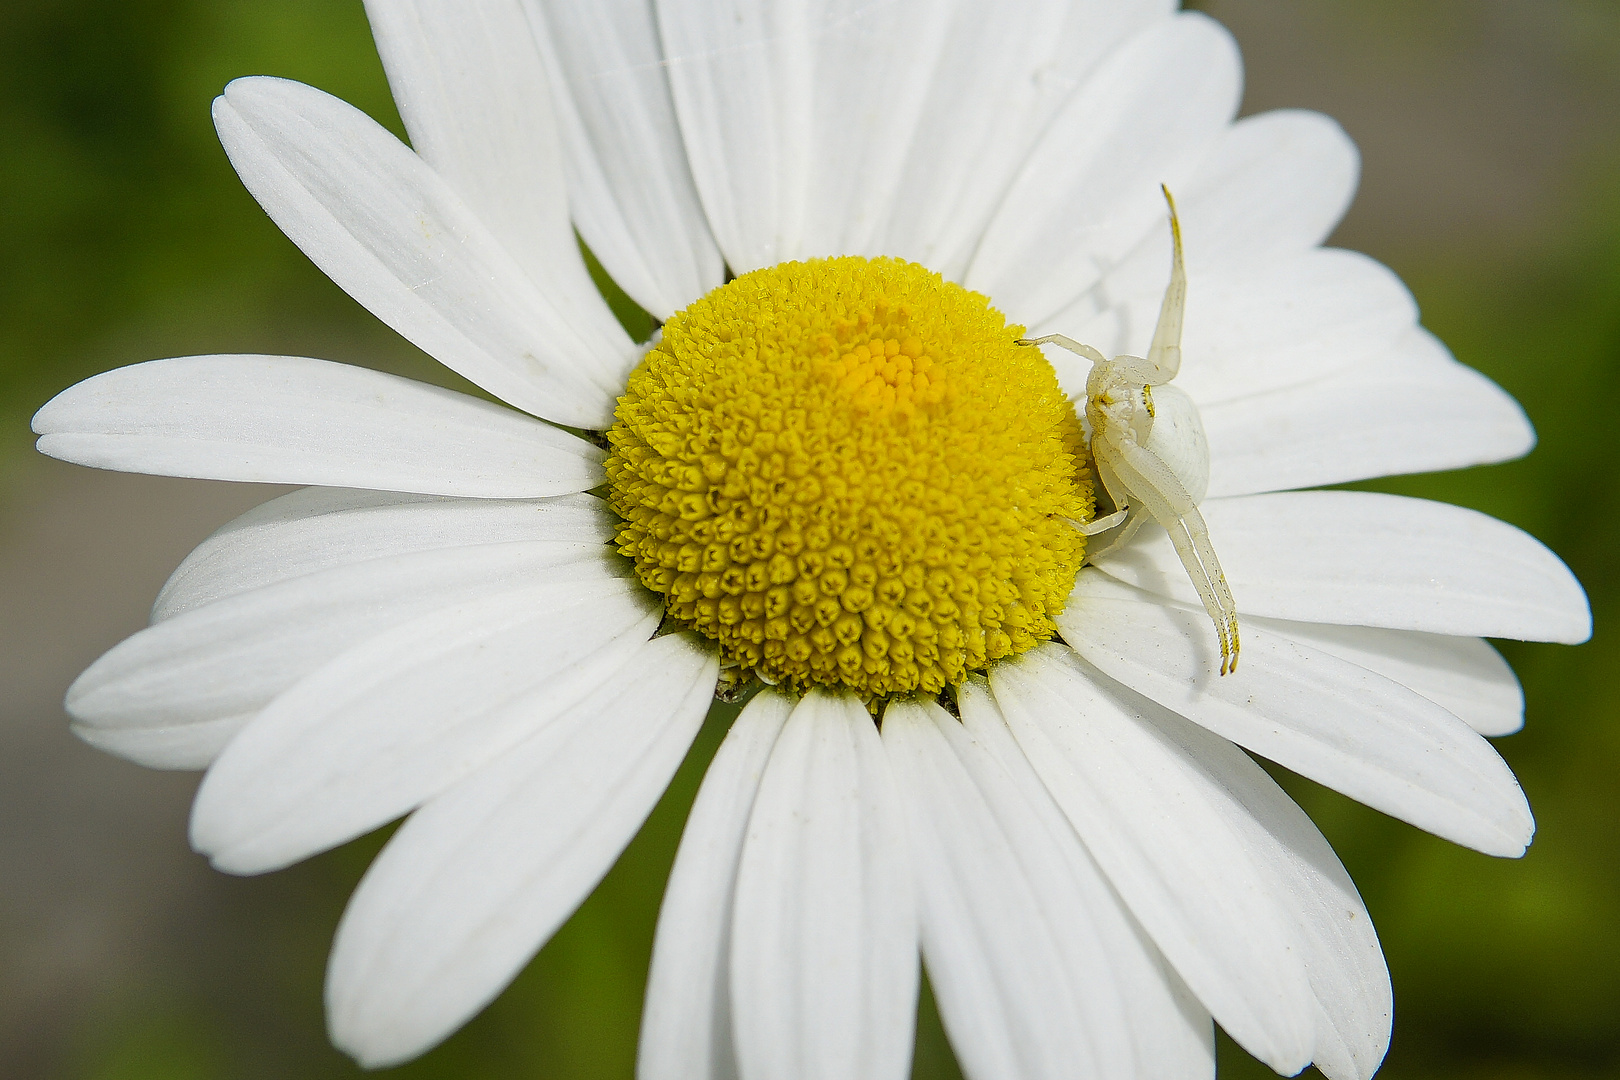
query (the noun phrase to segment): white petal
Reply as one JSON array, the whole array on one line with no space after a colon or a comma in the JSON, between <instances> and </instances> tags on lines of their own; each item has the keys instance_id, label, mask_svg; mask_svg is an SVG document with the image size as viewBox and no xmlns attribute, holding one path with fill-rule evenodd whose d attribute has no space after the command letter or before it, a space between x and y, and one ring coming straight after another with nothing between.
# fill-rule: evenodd
<instances>
[{"instance_id":1,"label":"white petal","mask_svg":"<svg viewBox=\"0 0 1620 1080\"><path fill-rule=\"evenodd\" d=\"M611 423L614 401L640 351L620 328L577 317L578 298L545 294L442 177L369 117L337 99L295 82L258 77L234 81L215 103L215 123L226 151L246 186L283 231L336 283L383 321L444 364L510 404L561 423L602 430Z\"/></svg>"},{"instance_id":2,"label":"white petal","mask_svg":"<svg viewBox=\"0 0 1620 1080\"><path fill-rule=\"evenodd\" d=\"M657 10L673 94L697 187L727 261L738 272L796 257L837 253L899 254L959 277L970 248L1035 138L1072 87L1116 41L1169 12L1163 0L1079 6L1050 0L1012 6L969 0L944 6L916 0L870 6L849 0L816 0L788 5L743 0L725 5L694 5L665 0Z\"/></svg>"},{"instance_id":3,"label":"white petal","mask_svg":"<svg viewBox=\"0 0 1620 1080\"><path fill-rule=\"evenodd\" d=\"M145 362L100 374L62 392L41 408L32 421L42 453L75 463L116 470L225 480L357 487L479 497L535 497L584 490L602 482L601 453L585 441L513 411L461 394L367 369L306 358L240 355L187 357Z\"/></svg>"},{"instance_id":4,"label":"white petal","mask_svg":"<svg viewBox=\"0 0 1620 1080\"><path fill-rule=\"evenodd\" d=\"M1489 643L1479 638L1448 636L1408 631L1266 619L1249 619L1248 623L1359 665L1414 690L1453 713L1483 735L1500 736L1516 732L1523 726L1524 702L1522 690L1510 666Z\"/></svg>"},{"instance_id":5,"label":"white petal","mask_svg":"<svg viewBox=\"0 0 1620 1080\"><path fill-rule=\"evenodd\" d=\"M1283 910L1245 842L1214 810L1220 786L1191 755L1142 720L1141 707L1100 680L1086 663L1063 646L1047 644L991 670L991 690L1025 754L1133 914L1207 1009L1234 1039L1275 1070L1289 1076L1309 1062L1315 1021L1298 930Z\"/></svg>"},{"instance_id":6,"label":"white petal","mask_svg":"<svg viewBox=\"0 0 1620 1080\"><path fill-rule=\"evenodd\" d=\"M648 311L662 320L723 282L724 266L699 202L677 126L651 4L643 0L585 3L533 0L528 4L550 75L566 157L570 205L582 237L618 285Z\"/></svg>"},{"instance_id":7,"label":"white petal","mask_svg":"<svg viewBox=\"0 0 1620 1080\"><path fill-rule=\"evenodd\" d=\"M814 5L811 130L799 255L879 254L878 242L896 199L906 197L900 186L908 148L941 56L951 17L936 0L903 0L873 5L861 0L824 0Z\"/></svg>"},{"instance_id":8,"label":"white petal","mask_svg":"<svg viewBox=\"0 0 1620 1080\"><path fill-rule=\"evenodd\" d=\"M192 770L205 768L252 718L252 714L221 717L203 722L143 727L125 727L107 728L75 723L71 727L74 734L91 746L150 768L172 770Z\"/></svg>"},{"instance_id":9,"label":"white petal","mask_svg":"<svg viewBox=\"0 0 1620 1080\"><path fill-rule=\"evenodd\" d=\"M1371 806L1454 841L1494 855L1520 856L1535 829L1529 807L1512 773L1488 742L1455 716L1420 695L1373 672L1254 626L1244 626L1241 663L1236 673L1222 677L1213 630L1203 609L1169 605L1093 571L1083 572L1057 624L1070 647L1109 676L1171 710L1274 761Z\"/></svg>"},{"instance_id":10,"label":"white petal","mask_svg":"<svg viewBox=\"0 0 1620 1080\"><path fill-rule=\"evenodd\" d=\"M1206 501L1201 508L1239 612L1300 621L1376 626L1462 636L1482 636L1578 643L1590 636L1590 615L1584 592L1567 567L1543 545L1519 529L1472 510L1431 501L1373 492L1290 492ZM1189 603L1199 602L1166 534L1152 526L1125 548L1098 561L1098 568L1130 584Z\"/></svg>"},{"instance_id":11,"label":"white petal","mask_svg":"<svg viewBox=\"0 0 1620 1080\"><path fill-rule=\"evenodd\" d=\"M658 0L657 18L672 95L694 180L715 238L732 271L739 274L796 257L801 240L812 121L813 53L809 5L773 3L768 0L729 0L725 3L697 4Z\"/></svg>"},{"instance_id":12,"label":"white petal","mask_svg":"<svg viewBox=\"0 0 1620 1080\"><path fill-rule=\"evenodd\" d=\"M731 944L731 988L737 1053L742 1077L811 1080L892 1080L909 1075L918 972L916 917L902 815L879 736L865 706L852 695L816 690L797 705L773 747L750 818L738 872Z\"/></svg>"},{"instance_id":13,"label":"white petal","mask_svg":"<svg viewBox=\"0 0 1620 1080\"><path fill-rule=\"evenodd\" d=\"M931 0L907 0L873 6L856 0L822 0L788 5L741 0L728 5L659 4L659 19L676 103L703 202L732 269L739 272L796 258L878 252L877 237L900 190L902 167L952 17Z\"/></svg>"},{"instance_id":14,"label":"white petal","mask_svg":"<svg viewBox=\"0 0 1620 1080\"><path fill-rule=\"evenodd\" d=\"M1379 353L1416 321L1416 306L1398 278L1371 260L1348 252L1314 250L1346 210L1357 181L1358 163L1354 146L1336 123L1320 114L1287 110L1249 117L1225 129L1174 192L1186 245L1189 286L1185 354L1190 361L1177 381L1204 404L1320 376ZM1110 354L1143 354L1150 341L1169 271L1169 220L1163 211L1130 253L1110 268L1094 288L1032 329L1032 335L1065 332ZM1087 366L1057 349L1047 353L1063 376L1071 393L1082 393Z\"/></svg>"},{"instance_id":15,"label":"white petal","mask_svg":"<svg viewBox=\"0 0 1620 1080\"><path fill-rule=\"evenodd\" d=\"M1422 327L1415 327L1392 346L1385 356L1313 382L1204 406L1202 410L1211 456L1210 498L1346 482L1382 476L1461 468L1519 458L1535 444L1533 430L1518 403L1483 375L1453 361L1443 345Z\"/></svg>"},{"instance_id":16,"label":"white petal","mask_svg":"<svg viewBox=\"0 0 1620 1080\"><path fill-rule=\"evenodd\" d=\"M941 1013L966 1074L981 1079L1069 1075L1126 1076L1135 1071L1134 1055L1111 975L1088 934L1059 935L1060 928L1089 930L1082 912L1044 911L1009 825L1003 825L960 761L933 713L958 730L960 725L935 704L893 703L885 711L883 737L902 802L907 806L912 862L917 878L922 943ZM1067 951L1079 951L1086 962L1081 967ZM1090 986L1076 985L1082 970Z\"/></svg>"},{"instance_id":17,"label":"white petal","mask_svg":"<svg viewBox=\"0 0 1620 1080\"><path fill-rule=\"evenodd\" d=\"M1176 383L1205 406L1308 381L1360 364L1373 362L1396 347L1413 329L1419 316L1416 302L1400 278L1382 264L1351 250L1314 248L1293 256L1272 258L1262 267L1230 271L1189 284L1189 301L1183 341L1184 354L1195 359L1184 365ZM1148 320L1131 345L1148 346L1163 294L1162 285L1126 311L1132 326Z\"/></svg>"},{"instance_id":18,"label":"white petal","mask_svg":"<svg viewBox=\"0 0 1620 1080\"><path fill-rule=\"evenodd\" d=\"M1063 309L1094 285L1107 268L1128 254L1166 213L1160 184L1176 189L1235 114L1241 91L1241 65L1234 41L1220 25L1202 16L1185 16L1137 36L1107 60L1055 118L1013 184L973 258L964 283L991 296L1017 321L1034 324Z\"/></svg>"},{"instance_id":19,"label":"white petal","mask_svg":"<svg viewBox=\"0 0 1620 1080\"><path fill-rule=\"evenodd\" d=\"M1044 870L1065 870L1042 879L1062 902L1084 909L1107 953L1115 987L1125 1000L1126 1019L1134 1042L1138 1077L1210 1078L1215 1072L1214 1032L1211 1017L1129 913L1018 744L983 678L973 677L959 689L963 728L971 739L958 745L960 759L1003 814L1032 814L1040 827L1016 829L1021 844L1051 845L1029 863ZM1016 791L1005 789L1008 780Z\"/></svg>"},{"instance_id":20,"label":"white petal","mask_svg":"<svg viewBox=\"0 0 1620 1080\"><path fill-rule=\"evenodd\" d=\"M1217 783L1211 805L1246 842L1258 865L1274 880L1274 892L1299 926L1303 959L1320 1012L1316 1024L1313 1062L1332 1080L1368 1080L1385 1056L1392 1024L1392 991L1381 948L1362 900L1335 853L1308 817L1253 760L1227 741L1166 711L1149 709L1144 718L1196 759Z\"/></svg>"},{"instance_id":21,"label":"white petal","mask_svg":"<svg viewBox=\"0 0 1620 1080\"><path fill-rule=\"evenodd\" d=\"M306 488L268 502L226 524L201 543L170 576L154 604L153 621L160 621L228 596L299 576L377 558L467 546L530 540L602 547L612 540L615 518L602 500L581 494L540 500L461 499L332 488Z\"/></svg>"},{"instance_id":22,"label":"white petal","mask_svg":"<svg viewBox=\"0 0 1620 1080\"><path fill-rule=\"evenodd\" d=\"M334 1042L371 1068L411 1059L448 1035L495 997L595 886L652 810L701 725L719 672L716 655L689 635L669 635L645 645L635 668L411 816L375 861L351 899L337 933L327 979L328 1019Z\"/></svg>"},{"instance_id":23,"label":"white petal","mask_svg":"<svg viewBox=\"0 0 1620 1080\"><path fill-rule=\"evenodd\" d=\"M738 716L709 767L688 818L661 905L643 1012L637 1063L638 1080L701 1080L736 1076L736 1061L732 1035L729 960L733 892L748 821L770 752L794 704L791 697L768 691L757 694Z\"/></svg>"},{"instance_id":24,"label":"white petal","mask_svg":"<svg viewBox=\"0 0 1620 1080\"><path fill-rule=\"evenodd\" d=\"M257 873L277 869L366 832L412 809L568 709L600 682L620 673L656 625L658 614L636 583L614 579L530 586L446 608L382 633L344 652L284 693L229 745L204 778L192 812L192 845L228 873Z\"/></svg>"},{"instance_id":25,"label":"white petal","mask_svg":"<svg viewBox=\"0 0 1620 1080\"><path fill-rule=\"evenodd\" d=\"M624 587L615 578L616 569L593 547L539 540L403 554L340 566L238 594L155 625L126 639L81 674L68 691L66 708L79 724L99 728L148 728L201 723L258 711L296 682L356 644L428 613L533 586L537 582L595 582L607 590Z\"/></svg>"},{"instance_id":26,"label":"white petal","mask_svg":"<svg viewBox=\"0 0 1620 1080\"><path fill-rule=\"evenodd\" d=\"M1074 3L1069 0L1038 0L1013 5L990 0L962 0L930 15L930 19L950 22L908 150L897 199L876 250L920 262L959 281L978 241L1034 146L1059 109L1122 43L1145 29L1168 19L1176 6L1171 0L1121 0L1109 3Z\"/></svg>"},{"instance_id":27,"label":"white petal","mask_svg":"<svg viewBox=\"0 0 1620 1080\"><path fill-rule=\"evenodd\" d=\"M1073 864L1087 862L1072 828L1051 836L1012 778L949 714L933 703L898 702L886 708L882 735L908 817L913 866L917 875L923 951L944 1022L966 1074L980 1080L1051 1077L1151 1075L1137 1063L1130 999L1087 900L1096 903L1097 891L1088 893ZM1101 893L1113 917L1107 929L1130 931L1105 887Z\"/></svg>"},{"instance_id":28,"label":"white petal","mask_svg":"<svg viewBox=\"0 0 1620 1080\"><path fill-rule=\"evenodd\" d=\"M547 75L521 0L467 4L458 0L367 0L366 10L397 105L416 153L442 177L554 306L582 336L615 358L624 350L623 333L587 273L569 217L569 197Z\"/></svg>"},{"instance_id":29,"label":"white petal","mask_svg":"<svg viewBox=\"0 0 1620 1080\"><path fill-rule=\"evenodd\" d=\"M1183 338L1184 364L1173 384L1194 397L1202 408L1328 377L1336 372L1378 361L1414 329L1418 308L1404 284L1387 268L1360 253L1334 249L1315 249L1249 266L1190 269ZM1150 345L1169 271L1169 243L1166 238L1159 252L1159 279L1152 291L1128 298L1077 327L1063 313L1047 321L1031 333L1066 332L1109 354L1145 355Z\"/></svg>"},{"instance_id":30,"label":"white petal","mask_svg":"<svg viewBox=\"0 0 1620 1080\"><path fill-rule=\"evenodd\" d=\"M1355 146L1335 120L1318 113L1296 110L1277 110L1241 119L1223 132L1189 178L1174 194L1186 244L1185 257L1190 277L1211 277L1304 253L1325 241L1350 204L1358 180L1359 162ZM1162 295L1167 279L1171 243L1167 216L1106 276L1106 290L1110 296Z\"/></svg>"}]
</instances>

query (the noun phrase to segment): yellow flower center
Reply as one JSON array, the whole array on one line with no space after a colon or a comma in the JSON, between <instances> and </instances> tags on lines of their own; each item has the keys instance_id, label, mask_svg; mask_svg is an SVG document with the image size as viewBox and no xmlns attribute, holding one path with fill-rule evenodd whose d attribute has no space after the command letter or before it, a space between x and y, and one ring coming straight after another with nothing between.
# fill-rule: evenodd
<instances>
[{"instance_id":1,"label":"yellow flower center","mask_svg":"<svg viewBox=\"0 0 1620 1080\"><path fill-rule=\"evenodd\" d=\"M608 434L610 503L621 518L617 542L644 584L665 596L668 617L717 641L725 659L746 673L799 690L818 684L850 687L868 699L920 690L933 693L1049 637L1083 559L1084 536L1070 524L1091 519L1092 487L1080 423L1047 361L985 299L916 264L890 258L845 257L784 264L742 275L676 314L631 377Z\"/></svg>"}]
</instances>

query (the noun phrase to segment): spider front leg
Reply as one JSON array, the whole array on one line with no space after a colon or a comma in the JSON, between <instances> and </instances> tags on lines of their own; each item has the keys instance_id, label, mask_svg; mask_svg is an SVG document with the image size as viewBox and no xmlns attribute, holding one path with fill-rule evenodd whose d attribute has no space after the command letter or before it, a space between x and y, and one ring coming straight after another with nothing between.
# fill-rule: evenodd
<instances>
[{"instance_id":1,"label":"spider front leg","mask_svg":"<svg viewBox=\"0 0 1620 1080\"><path fill-rule=\"evenodd\" d=\"M1079 342L1063 334L1052 334L1037 338L1019 338L1014 343L1020 346L1038 346L1048 344L1055 344L1068 351L1089 360L1094 364L1107 363L1106 359L1101 352L1093 347Z\"/></svg>"},{"instance_id":2,"label":"spider front leg","mask_svg":"<svg viewBox=\"0 0 1620 1080\"><path fill-rule=\"evenodd\" d=\"M1108 542L1093 549L1088 546L1086 554L1088 562L1102 558L1126 545L1138 532L1145 519L1139 508L1131 504L1128 493L1110 468L1102 460L1095 458L1095 448L1093 464L1100 482L1119 509L1114 513L1095 520L1081 530L1088 536L1096 535L1112 530L1116 530Z\"/></svg>"},{"instance_id":3,"label":"spider front leg","mask_svg":"<svg viewBox=\"0 0 1620 1080\"><path fill-rule=\"evenodd\" d=\"M1169 208L1169 221L1172 237L1172 263L1170 279L1163 297L1153 339L1145 359L1154 372L1153 385L1161 385L1172 380L1179 371L1182 359L1181 344L1187 286L1180 226L1174 200L1167 186L1160 185Z\"/></svg>"},{"instance_id":4,"label":"spider front leg","mask_svg":"<svg viewBox=\"0 0 1620 1080\"><path fill-rule=\"evenodd\" d=\"M1145 358L1119 357L1112 363L1130 367L1132 380L1156 386L1170 382L1179 373L1182 357L1181 344L1187 288L1180 224L1174 200L1167 186L1160 185L1169 209L1169 221L1172 237L1172 261L1170 279L1164 294L1152 341ZM1015 344L1027 346L1055 344L1098 365L1111 363L1099 350L1062 334L1051 334L1042 337L1019 339Z\"/></svg>"},{"instance_id":5,"label":"spider front leg","mask_svg":"<svg viewBox=\"0 0 1620 1080\"><path fill-rule=\"evenodd\" d=\"M1222 656L1221 676L1236 671L1240 648L1237 615L1233 598L1210 540L1206 524L1194 500L1168 464L1156 454L1132 441L1098 438L1093 440L1093 451L1100 467L1111 472L1133 507L1141 506L1167 531L1181 562L1214 624Z\"/></svg>"}]
</instances>

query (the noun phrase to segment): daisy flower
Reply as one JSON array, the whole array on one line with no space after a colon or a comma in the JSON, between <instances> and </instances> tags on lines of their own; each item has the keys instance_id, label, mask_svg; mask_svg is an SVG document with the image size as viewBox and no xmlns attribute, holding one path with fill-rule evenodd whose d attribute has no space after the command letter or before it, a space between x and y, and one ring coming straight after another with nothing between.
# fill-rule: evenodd
<instances>
[{"instance_id":1,"label":"daisy flower","mask_svg":"<svg viewBox=\"0 0 1620 1080\"><path fill-rule=\"evenodd\" d=\"M1322 835L1244 750L1492 856L1520 855L1534 827L1522 792L1485 737L1517 729L1523 700L1486 636L1578 642L1590 632L1583 591L1555 556L1522 532L1469 510L1390 495L1293 489L1512 458L1533 443L1519 407L1427 334L1401 282L1367 257L1320 247L1352 197L1357 156L1331 120L1296 111L1236 119L1242 68L1227 33L1164 0L570 2L371 0L367 9L411 145L318 89L266 77L231 83L213 113L230 161L278 227L374 315L505 405L314 358L219 355L154 361L96 376L50 401L33 422L45 454L101 468L307 486L227 524L181 564L156 601L152 625L99 659L68 691L76 731L90 743L158 768L207 768L192 814L192 844L228 873L269 872L409 815L359 884L338 930L326 983L333 1040L368 1066L406 1061L448 1035L497 995L606 873L677 769L716 694L750 697L710 767L686 827L661 912L642 1028L641 1077L905 1077L921 957L969 1077L1209 1076L1214 1021L1275 1070L1367 1078L1382 1060L1392 1023L1389 979L1364 904ZM631 341L591 282L578 241L662 327L650 344ZM1178 197L1184 263L1160 185Z\"/></svg>"}]
</instances>

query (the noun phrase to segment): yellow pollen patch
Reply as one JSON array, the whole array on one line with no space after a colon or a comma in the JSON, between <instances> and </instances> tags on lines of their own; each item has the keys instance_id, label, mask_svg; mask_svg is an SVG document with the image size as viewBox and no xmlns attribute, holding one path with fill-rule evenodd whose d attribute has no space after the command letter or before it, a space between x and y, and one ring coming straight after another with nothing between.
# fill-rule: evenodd
<instances>
[{"instance_id":1,"label":"yellow pollen patch","mask_svg":"<svg viewBox=\"0 0 1620 1080\"><path fill-rule=\"evenodd\" d=\"M945 385L929 377L933 362L920 338L912 336L903 340L878 338L856 345L837 359L818 363L817 371L823 382L861 412L884 415L897 411L903 416L910 416L918 406L925 406L944 400Z\"/></svg>"},{"instance_id":2,"label":"yellow pollen patch","mask_svg":"<svg viewBox=\"0 0 1620 1080\"><path fill-rule=\"evenodd\" d=\"M765 680L801 690L815 684L848 686L869 699L919 690L933 693L1049 637L1084 556L1084 536L1069 523L1090 520L1094 501L1081 427L1048 362L987 301L916 264L890 258L845 257L784 264L742 275L674 315L631 378L608 433L610 502L621 519L617 543L644 584L665 596L668 616L716 641L726 659Z\"/></svg>"}]
</instances>

